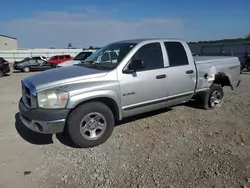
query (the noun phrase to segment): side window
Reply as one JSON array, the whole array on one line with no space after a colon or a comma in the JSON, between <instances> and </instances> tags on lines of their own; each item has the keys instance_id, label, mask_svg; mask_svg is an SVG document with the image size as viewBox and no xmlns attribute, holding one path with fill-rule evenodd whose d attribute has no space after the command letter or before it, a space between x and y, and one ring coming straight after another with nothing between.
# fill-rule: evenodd
<instances>
[{"instance_id":1,"label":"side window","mask_svg":"<svg viewBox=\"0 0 250 188\"><path fill-rule=\"evenodd\" d=\"M108 53L104 53L101 58L101 61L110 61L109 54Z\"/></svg>"},{"instance_id":2,"label":"side window","mask_svg":"<svg viewBox=\"0 0 250 188\"><path fill-rule=\"evenodd\" d=\"M50 59L53 60L58 60L58 56L54 56Z\"/></svg>"},{"instance_id":3,"label":"side window","mask_svg":"<svg viewBox=\"0 0 250 188\"><path fill-rule=\"evenodd\" d=\"M164 44L166 48L169 60L169 63L170 67L178 66L187 65L189 64L186 52L183 46L180 42L165 42Z\"/></svg>"},{"instance_id":4,"label":"side window","mask_svg":"<svg viewBox=\"0 0 250 188\"><path fill-rule=\"evenodd\" d=\"M59 59L62 60L64 59L64 56L59 56Z\"/></svg>"},{"instance_id":5,"label":"side window","mask_svg":"<svg viewBox=\"0 0 250 188\"><path fill-rule=\"evenodd\" d=\"M70 59L70 56L68 55L65 56L66 59Z\"/></svg>"},{"instance_id":6,"label":"side window","mask_svg":"<svg viewBox=\"0 0 250 188\"><path fill-rule=\"evenodd\" d=\"M35 60L39 60L41 58L39 57L34 57L31 59Z\"/></svg>"},{"instance_id":7,"label":"side window","mask_svg":"<svg viewBox=\"0 0 250 188\"><path fill-rule=\"evenodd\" d=\"M44 64L44 61L40 59L41 60L37 60L38 64L40 65Z\"/></svg>"},{"instance_id":8,"label":"side window","mask_svg":"<svg viewBox=\"0 0 250 188\"><path fill-rule=\"evenodd\" d=\"M156 42L158 43L153 43L147 44L143 46L136 52L132 58L134 61L134 59L138 59L142 61L143 61L145 69L146 70L162 68L164 67L164 64L162 51L160 43Z\"/></svg>"},{"instance_id":9,"label":"side window","mask_svg":"<svg viewBox=\"0 0 250 188\"><path fill-rule=\"evenodd\" d=\"M32 65L38 65L38 64L37 60L31 59L30 61L29 59L29 64Z\"/></svg>"}]
</instances>

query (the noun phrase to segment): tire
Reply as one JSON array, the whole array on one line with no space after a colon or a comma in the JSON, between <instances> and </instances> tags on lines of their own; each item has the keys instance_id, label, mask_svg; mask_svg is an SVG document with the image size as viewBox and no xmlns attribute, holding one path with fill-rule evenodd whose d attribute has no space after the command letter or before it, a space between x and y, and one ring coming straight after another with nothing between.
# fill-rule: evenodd
<instances>
[{"instance_id":1,"label":"tire","mask_svg":"<svg viewBox=\"0 0 250 188\"><path fill-rule=\"evenodd\" d=\"M246 67L247 70L250 71L250 63L248 63Z\"/></svg>"},{"instance_id":2,"label":"tire","mask_svg":"<svg viewBox=\"0 0 250 188\"><path fill-rule=\"evenodd\" d=\"M82 148L89 148L97 146L107 141L112 134L115 123L114 115L109 107L104 104L100 102L89 102L91 103L86 103L78 107L71 112L68 118L67 124L67 128L68 134L72 141L78 146ZM102 130L98 128L95 127L102 127ZM94 122L90 121L94 119ZM90 134L94 132L94 130L95 134Z\"/></svg>"},{"instance_id":3,"label":"tire","mask_svg":"<svg viewBox=\"0 0 250 188\"><path fill-rule=\"evenodd\" d=\"M30 72L30 68L28 67L24 67L23 70L23 72Z\"/></svg>"},{"instance_id":4,"label":"tire","mask_svg":"<svg viewBox=\"0 0 250 188\"><path fill-rule=\"evenodd\" d=\"M0 69L0 77L3 77L4 75L4 74Z\"/></svg>"},{"instance_id":5,"label":"tire","mask_svg":"<svg viewBox=\"0 0 250 188\"><path fill-rule=\"evenodd\" d=\"M216 84L212 84L207 92L203 93L202 100L202 107L207 110L210 110L218 108L222 105L224 97L224 94L223 89L220 85Z\"/></svg>"}]
</instances>

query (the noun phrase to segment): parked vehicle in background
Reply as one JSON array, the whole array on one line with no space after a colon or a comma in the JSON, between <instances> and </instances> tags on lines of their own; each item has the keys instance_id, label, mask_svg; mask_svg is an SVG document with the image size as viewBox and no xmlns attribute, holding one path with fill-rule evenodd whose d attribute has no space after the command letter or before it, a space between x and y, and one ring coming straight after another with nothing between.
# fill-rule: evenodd
<instances>
[{"instance_id":1,"label":"parked vehicle in background","mask_svg":"<svg viewBox=\"0 0 250 188\"><path fill-rule=\"evenodd\" d=\"M66 61L57 65L57 67L59 67L72 66L72 65L81 63L83 61L91 55L97 51L98 50L83 50L83 51L77 54L72 60Z\"/></svg>"},{"instance_id":2,"label":"parked vehicle in background","mask_svg":"<svg viewBox=\"0 0 250 188\"><path fill-rule=\"evenodd\" d=\"M17 63L16 61L13 65L13 69L15 70L19 70L23 72L38 71L42 71L47 70L53 68L53 66L46 61L42 59L36 58L30 58L32 59L27 59Z\"/></svg>"},{"instance_id":3,"label":"parked vehicle in background","mask_svg":"<svg viewBox=\"0 0 250 188\"><path fill-rule=\"evenodd\" d=\"M52 56L49 60L46 61L49 63L56 66L57 65L63 62L68 61L72 59L71 55L54 55L56 56Z\"/></svg>"},{"instance_id":4,"label":"parked vehicle in background","mask_svg":"<svg viewBox=\"0 0 250 188\"><path fill-rule=\"evenodd\" d=\"M33 59L34 60L42 60L46 61L48 59L44 56L34 56L30 57L27 57L20 61L14 61L14 65L16 62L16 64L21 62Z\"/></svg>"},{"instance_id":5,"label":"parked vehicle in background","mask_svg":"<svg viewBox=\"0 0 250 188\"><path fill-rule=\"evenodd\" d=\"M244 57L242 59L242 63L241 70L245 69L250 70L250 54L249 53L245 53Z\"/></svg>"},{"instance_id":6,"label":"parked vehicle in background","mask_svg":"<svg viewBox=\"0 0 250 188\"><path fill-rule=\"evenodd\" d=\"M10 72L9 62L4 59L5 58L0 57L0 77L4 76L5 75Z\"/></svg>"},{"instance_id":7,"label":"parked vehicle in background","mask_svg":"<svg viewBox=\"0 0 250 188\"><path fill-rule=\"evenodd\" d=\"M116 121L122 120L123 118L175 105L184 103L195 98L203 108L209 110L219 108L223 102L224 96L223 87L228 86L233 90L240 85L240 63L238 57L208 56L193 56L186 42L180 40L166 39L140 39L133 40L121 41L109 44L87 58L83 63L68 67L64 67L47 71L25 78L22 82L22 97L19 103L20 118L25 125L32 130L40 133L51 134L67 131L75 144L81 147L93 147L105 142L111 135ZM107 54L105 59L102 54ZM111 55L108 55L112 52L116 52Z\"/></svg>"},{"instance_id":8,"label":"parked vehicle in background","mask_svg":"<svg viewBox=\"0 0 250 188\"><path fill-rule=\"evenodd\" d=\"M117 51L113 51L111 50L106 52L105 52L99 56L99 57L96 61L95 63L101 62L114 63L117 61L118 56L118 52ZM57 66L58 67L70 66L81 63L84 63L85 60L80 60L82 61L71 61L68 63L69 62L65 62L65 64L63 63Z\"/></svg>"}]
</instances>

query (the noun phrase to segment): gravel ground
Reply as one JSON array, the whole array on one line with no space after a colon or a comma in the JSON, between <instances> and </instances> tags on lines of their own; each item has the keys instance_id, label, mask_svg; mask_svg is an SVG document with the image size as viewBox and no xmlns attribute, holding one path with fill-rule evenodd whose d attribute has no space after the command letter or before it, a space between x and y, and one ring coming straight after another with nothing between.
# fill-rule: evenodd
<instances>
[{"instance_id":1,"label":"gravel ground","mask_svg":"<svg viewBox=\"0 0 250 188\"><path fill-rule=\"evenodd\" d=\"M80 149L76 147L63 135L39 135L25 128L18 117L18 101L21 95L20 80L30 74L23 73L10 73L12 75L0 78L0 188L31 187L51 188L78 187L86 188L91 187L109 188L146 187L180 188L189 187L199 188L206 187L236 187L250 187L250 122L249 118L250 102L250 74L242 74L242 83L236 91L225 90L225 100L221 108L214 111L207 111L195 108L193 104L188 104L141 115L127 119L115 128L111 137L106 143L91 149Z\"/></svg>"}]
</instances>

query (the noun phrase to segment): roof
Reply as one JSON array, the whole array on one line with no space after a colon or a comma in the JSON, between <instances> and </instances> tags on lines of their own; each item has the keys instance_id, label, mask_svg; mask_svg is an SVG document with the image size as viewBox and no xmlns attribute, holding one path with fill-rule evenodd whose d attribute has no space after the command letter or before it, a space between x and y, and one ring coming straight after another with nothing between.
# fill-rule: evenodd
<instances>
[{"instance_id":1,"label":"roof","mask_svg":"<svg viewBox=\"0 0 250 188\"><path fill-rule=\"evenodd\" d=\"M0 37L4 37L17 40L17 38L4 35L1 35L0 33Z\"/></svg>"},{"instance_id":2,"label":"roof","mask_svg":"<svg viewBox=\"0 0 250 188\"><path fill-rule=\"evenodd\" d=\"M168 40L172 41L171 40L177 41L181 41L183 40L172 38L143 38L141 39L135 39L125 40L114 42L115 43L139 43L147 41L163 41L167 40L168 42Z\"/></svg>"}]
</instances>

